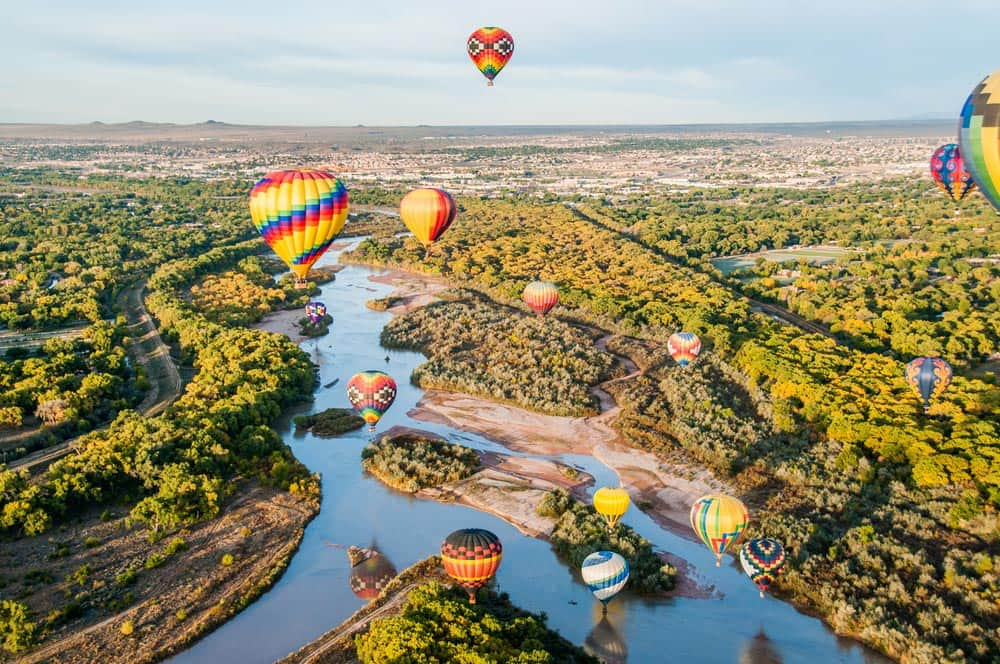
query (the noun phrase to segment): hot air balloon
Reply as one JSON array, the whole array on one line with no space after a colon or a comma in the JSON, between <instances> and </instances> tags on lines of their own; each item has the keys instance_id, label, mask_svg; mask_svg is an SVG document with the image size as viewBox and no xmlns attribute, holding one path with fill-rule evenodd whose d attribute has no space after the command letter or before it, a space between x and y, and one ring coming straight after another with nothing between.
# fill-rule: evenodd
<instances>
[{"instance_id":1,"label":"hot air balloon","mask_svg":"<svg viewBox=\"0 0 1000 664\"><path fill-rule=\"evenodd\" d=\"M343 227L348 215L348 192L339 179L327 172L312 170L288 170L269 173L255 184L250 195L250 209L253 223L266 242L296 275L296 287L303 287L310 268L327 249Z\"/></svg>"},{"instance_id":2,"label":"hot air balloon","mask_svg":"<svg viewBox=\"0 0 1000 664\"><path fill-rule=\"evenodd\" d=\"M397 394L397 384L388 374L375 370L359 372L351 378L346 388L348 399L361 416L369 425L369 431L374 433L376 424L392 404Z\"/></svg>"},{"instance_id":3,"label":"hot air balloon","mask_svg":"<svg viewBox=\"0 0 1000 664\"><path fill-rule=\"evenodd\" d=\"M409 192L402 200L400 204L400 216L406 226L425 247L425 252L429 251L430 245L438 239L453 222L457 213L457 208L451 196L443 190L430 188L421 188Z\"/></svg>"},{"instance_id":4,"label":"hot air balloon","mask_svg":"<svg viewBox=\"0 0 1000 664\"><path fill-rule=\"evenodd\" d=\"M601 487L595 493L593 497L593 504L596 511L604 517L608 525L609 532L613 530L630 505L630 498L628 492L622 488Z\"/></svg>"},{"instance_id":5,"label":"hot air balloon","mask_svg":"<svg viewBox=\"0 0 1000 664\"><path fill-rule=\"evenodd\" d=\"M470 604L476 603L476 591L486 585L495 574L502 560L502 545L498 537L492 532L482 529L462 529L452 532L441 545L441 556L445 572L468 592Z\"/></svg>"},{"instance_id":6,"label":"hot air balloon","mask_svg":"<svg viewBox=\"0 0 1000 664\"><path fill-rule=\"evenodd\" d=\"M966 169L958 145L951 143L939 147L934 153L931 159L930 170L935 182L953 201L958 202L970 191L976 187L971 175Z\"/></svg>"},{"instance_id":7,"label":"hot air balloon","mask_svg":"<svg viewBox=\"0 0 1000 664\"><path fill-rule=\"evenodd\" d=\"M999 213L1000 211L1000 112L1000 70L997 70L979 83L972 91L962 109L959 127L959 148L965 167L980 190Z\"/></svg>"},{"instance_id":8,"label":"hot air balloon","mask_svg":"<svg viewBox=\"0 0 1000 664\"><path fill-rule=\"evenodd\" d=\"M496 27L482 27L471 34L467 41L467 50L470 57L476 66L488 80L487 86L494 86L493 80L505 66L513 55L514 47L513 37L504 29Z\"/></svg>"},{"instance_id":9,"label":"hot air balloon","mask_svg":"<svg viewBox=\"0 0 1000 664\"><path fill-rule=\"evenodd\" d=\"M368 600L376 598L390 581L396 576L397 570L389 559L375 547L369 547L369 554L351 568L349 576L349 582L352 592L361 599Z\"/></svg>"},{"instance_id":10,"label":"hot air balloon","mask_svg":"<svg viewBox=\"0 0 1000 664\"><path fill-rule=\"evenodd\" d=\"M744 571L757 586L762 598L785 565L786 559L784 550L780 542L767 538L750 539L740 548L740 558Z\"/></svg>"},{"instance_id":11,"label":"hot air balloon","mask_svg":"<svg viewBox=\"0 0 1000 664\"><path fill-rule=\"evenodd\" d=\"M522 295L524 301L540 318L558 303L559 293L557 288L553 283L538 281L534 281L526 285Z\"/></svg>"},{"instance_id":12,"label":"hot air balloon","mask_svg":"<svg viewBox=\"0 0 1000 664\"><path fill-rule=\"evenodd\" d=\"M695 501L689 514L692 527L701 540L716 556L716 565L720 567L722 556L739 537L749 521L749 512L741 501L731 496L720 494L705 495Z\"/></svg>"},{"instance_id":13,"label":"hot air balloon","mask_svg":"<svg viewBox=\"0 0 1000 664\"><path fill-rule=\"evenodd\" d=\"M305 309L306 314L312 323L318 323L325 318L327 311L326 306L324 303L316 301L307 302Z\"/></svg>"},{"instance_id":14,"label":"hot air balloon","mask_svg":"<svg viewBox=\"0 0 1000 664\"><path fill-rule=\"evenodd\" d=\"M668 340L668 350L671 356L680 366L685 367L699 355L701 348L701 342L698 336L689 332L679 332L671 335Z\"/></svg>"},{"instance_id":15,"label":"hot air balloon","mask_svg":"<svg viewBox=\"0 0 1000 664\"><path fill-rule=\"evenodd\" d=\"M606 604L622 590L628 581L629 573L629 567L627 561L618 553L606 551L596 551L585 558L581 567L581 573L584 581L595 597L605 605L606 613Z\"/></svg>"},{"instance_id":16,"label":"hot air balloon","mask_svg":"<svg viewBox=\"0 0 1000 664\"><path fill-rule=\"evenodd\" d=\"M950 384L953 372L949 364L942 359L935 357L918 357L907 364L904 373L905 380L923 400L924 412L929 411L931 398L939 396Z\"/></svg>"},{"instance_id":17,"label":"hot air balloon","mask_svg":"<svg viewBox=\"0 0 1000 664\"><path fill-rule=\"evenodd\" d=\"M605 616L594 627L586 638L584 644L584 648L587 652L601 660L605 664L626 664L628 657L628 650L627 645L617 631L611 624Z\"/></svg>"}]
</instances>

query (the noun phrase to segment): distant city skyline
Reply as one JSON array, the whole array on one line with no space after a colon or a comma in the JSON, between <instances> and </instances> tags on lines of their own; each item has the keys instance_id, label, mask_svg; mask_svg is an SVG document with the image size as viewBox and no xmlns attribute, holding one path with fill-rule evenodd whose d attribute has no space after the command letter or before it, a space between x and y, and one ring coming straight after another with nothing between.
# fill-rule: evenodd
<instances>
[{"instance_id":1,"label":"distant city skyline","mask_svg":"<svg viewBox=\"0 0 1000 664\"><path fill-rule=\"evenodd\" d=\"M436 0L405 4L376 0L344 6L339 3L196 2L181 0L144 9L141 3L97 0L87 3L45 2L13 4L0 10L0 54L8 65L0 81L0 122L201 122L209 119L238 124L337 125L672 124L855 121L957 116L966 95L983 76L1000 67L1000 16L992 0L960 0L947 6L922 0L847 1L820 5L793 1L675 0L652 3L621 1L471 3ZM502 25L516 37L515 56L490 89L465 54L465 37L480 25Z\"/></svg>"}]
</instances>

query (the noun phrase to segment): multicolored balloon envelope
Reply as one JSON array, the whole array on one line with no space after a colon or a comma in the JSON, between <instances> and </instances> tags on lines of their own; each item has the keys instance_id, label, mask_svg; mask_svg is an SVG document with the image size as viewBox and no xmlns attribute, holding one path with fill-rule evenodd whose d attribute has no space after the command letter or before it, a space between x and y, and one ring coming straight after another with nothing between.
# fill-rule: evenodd
<instances>
[{"instance_id":1,"label":"multicolored balloon envelope","mask_svg":"<svg viewBox=\"0 0 1000 664\"><path fill-rule=\"evenodd\" d=\"M953 201L958 202L970 191L975 188L975 184L970 173L966 169L958 145L951 143L939 147L932 156L930 164L931 174L939 188L947 194Z\"/></svg>"},{"instance_id":2,"label":"multicolored balloon envelope","mask_svg":"<svg viewBox=\"0 0 1000 664\"><path fill-rule=\"evenodd\" d=\"M495 574L502 560L502 545L498 537L492 532L482 529L461 529L451 533L441 545L441 558L446 573L468 592L470 604L476 603L476 591L486 585Z\"/></svg>"},{"instance_id":3,"label":"multicolored balloon envelope","mask_svg":"<svg viewBox=\"0 0 1000 664\"><path fill-rule=\"evenodd\" d=\"M671 335L668 339L668 351L673 359L682 367L686 367L700 354L701 346L700 338L694 334L689 332L679 332Z\"/></svg>"},{"instance_id":4,"label":"multicolored balloon envelope","mask_svg":"<svg viewBox=\"0 0 1000 664\"><path fill-rule=\"evenodd\" d=\"M526 285L522 295L523 301L540 317L547 313L557 304L559 297L559 292L557 287L553 283L538 281L533 281Z\"/></svg>"},{"instance_id":5,"label":"multicolored balloon envelope","mask_svg":"<svg viewBox=\"0 0 1000 664\"><path fill-rule=\"evenodd\" d=\"M745 505L739 500L731 496L720 494L701 496L693 505L690 514L692 528L703 542L716 556L716 565L720 567L722 556L737 540L749 521L749 514Z\"/></svg>"},{"instance_id":6,"label":"multicolored balloon envelope","mask_svg":"<svg viewBox=\"0 0 1000 664\"><path fill-rule=\"evenodd\" d=\"M778 541L766 538L748 540L740 549L740 559L744 571L757 586L762 598L785 565L786 557L783 547Z\"/></svg>"},{"instance_id":7,"label":"multicolored balloon envelope","mask_svg":"<svg viewBox=\"0 0 1000 664\"><path fill-rule=\"evenodd\" d=\"M482 27L471 34L467 41L467 49L469 56L480 71L488 80L487 85L493 86L493 80L510 60L514 51L514 41L512 35L504 29L497 27Z\"/></svg>"},{"instance_id":8,"label":"multicolored balloon envelope","mask_svg":"<svg viewBox=\"0 0 1000 664\"><path fill-rule=\"evenodd\" d=\"M629 567L627 561L618 553L606 551L596 551L585 558L581 567L581 573L584 581L596 598L605 604L617 595L625 586L629 577Z\"/></svg>"},{"instance_id":9,"label":"multicolored balloon envelope","mask_svg":"<svg viewBox=\"0 0 1000 664\"><path fill-rule=\"evenodd\" d=\"M998 212L1000 212L1000 69L982 80L972 91L962 109L959 128L959 149L965 165L977 186Z\"/></svg>"},{"instance_id":10,"label":"multicolored balloon envelope","mask_svg":"<svg viewBox=\"0 0 1000 664\"><path fill-rule=\"evenodd\" d=\"M426 188L421 188L409 192L402 200L400 204L400 216L406 226L424 246L428 247L442 235L454 221L457 213L457 208L450 194L440 189Z\"/></svg>"},{"instance_id":11,"label":"multicolored balloon envelope","mask_svg":"<svg viewBox=\"0 0 1000 664\"><path fill-rule=\"evenodd\" d=\"M351 378L346 388L348 399L352 405L369 425L369 431L374 432L377 423L392 404L397 394L397 384L388 374L375 370L357 373Z\"/></svg>"},{"instance_id":12,"label":"multicolored balloon envelope","mask_svg":"<svg viewBox=\"0 0 1000 664\"><path fill-rule=\"evenodd\" d=\"M326 306L323 302L313 301L306 304L305 312L310 321L315 324L322 320L326 316L327 310Z\"/></svg>"},{"instance_id":13,"label":"multicolored balloon envelope","mask_svg":"<svg viewBox=\"0 0 1000 664\"><path fill-rule=\"evenodd\" d=\"M952 369L948 363L942 359L935 357L918 357L908 363L905 368L904 373L905 380L922 399L925 412L929 410L931 399L940 395L950 384L953 373Z\"/></svg>"},{"instance_id":14,"label":"multicolored balloon envelope","mask_svg":"<svg viewBox=\"0 0 1000 664\"><path fill-rule=\"evenodd\" d=\"M601 487L595 493L593 497L593 504L596 511L604 517L608 525L609 531L613 530L630 505L630 498L628 492L622 488Z\"/></svg>"},{"instance_id":15,"label":"multicolored balloon envelope","mask_svg":"<svg viewBox=\"0 0 1000 664\"><path fill-rule=\"evenodd\" d=\"M349 207L347 190L341 181L328 172L305 169L280 171L269 173L256 183L251 191L249 203L253 223L268 245L290 268L296 276L298 285L302 285L310 268L328 248L345 223Z\"/></svg>"},{"instance_id":16,"label":"multicolored balloon envelope","mask_svg":"<svg viewBox=\"0 0 1000 664\"><path fill-rule=\"evenodd\" d=\"M376 598L390 581L396 576L397 570L389 559L383 554L375 550L371 556L351 568L349 579L350 588L355 595L361 599L368 600Z\"/></svg>"}]
</instances>

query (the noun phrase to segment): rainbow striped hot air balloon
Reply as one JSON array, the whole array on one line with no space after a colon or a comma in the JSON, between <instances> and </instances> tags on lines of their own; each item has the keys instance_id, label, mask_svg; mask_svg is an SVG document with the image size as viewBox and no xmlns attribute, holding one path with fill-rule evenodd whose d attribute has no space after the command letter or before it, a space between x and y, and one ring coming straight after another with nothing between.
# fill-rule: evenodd
<instances>
[{"instance_id":1,"label":"rainbow striped hot air balloon","mask_svg":"<svg viewBox=\"0 0 1000 664\"><path fill-rule=\"evenodd\" d=\"M692 528L703 542L716 556L716 565L720 567L722 556L737 540L749 522L749 512L741 501L731 496L720 494L701 496L693 505L690 514Z\"/></svg>"},{"instance_id":2,"label":"rainbow striped hot air balloon","mask_svg":"<svg viewBox=\"0 0 1000 664\"><path fill-rule=\"evenodd\" d=\"M476 591L486 585L495 574L502 560L502 545L498 537L492 532L482 529L462 529L452 532L441 545L441 558L446 573L468 592L470 604L476 603Z\"/></svg>"},{"instance_id":3,"label":"rainbow striped hot air balloon","mask_svg":"<svg viewBox=\"0 0 1000 664\"><path fill-rule=\"evenodd\" d=\"M949 364L941 358L933 357L918 357L907 364L904 371L904 377L907 382L922 399L925 413L929 410L931 399L940 395L950 384L953 372Z\"/></svg>"},{"instance_id":4,"label":"rainbow striped hot air balloon","mask_svg":"<svg viewBox=\"0 0 1000 664\"><path fill-rule=\"evenodd\" d=\"M269 173L255 184L250 195L250 209L253 223L266 242L296 275L296 286L303 287L309 269L327 249L343 227L348 215L348 193L341 181L328 172L306 169L280 171Z\"/></svg>"},{"instance_id":5,"label":"rainbow striped hot air balloon","mask_svg":"<svg viewBox=\"0 0 1000 664\"><path fill-rule=\"evenodd\" d=\"M487 86L494 86L493 80L510 60L514 50L514 41L512 35L504 29L497 27L482 27L471 34L467 41L467 51L474 64L487 79Z\"/></svg>"},{"instance_id":6,"label":"rainbow striped hot air balloon","mask_svg":"<svg viewBox=\"0 0 1000 664\"><path fill-rule=\"evenodd\" d=\"M584 581L596 598L602 602L605 612L607 603L623 589L629 579L629 567L627 561L618 553L606 551L597 551L588 555L584 560L581 567L581 573Z\"/></svg>"},{"instance_id":7,"label":"rainbow striped hot air balloon","mask_svg":"<svg viewBox=\"0 0 1000 664\"><path fill-rule=\"evenodd\" d=\"M451 196L443 190L430 188L421 188L409 192L402 200L400 204L400 216L406 226L424 246L426 251L448 228L453 222L457 213L457 208Z\"/></svg>"},{"instance_id":8,"label":"rainbow striped hot air balloon","mask_svg":"<svg viewBox=\"0 0 1000 664\"><path fill-rule=\"evenodd\" d=\"M975 184L970 173L966 169L958 145L951 143L939 147L931 157L930 168L933 179L940 189L946 193L953 201L958 202L970 191L975 188Z\"/></svg>"},{"instance_id":9,"label":"rainbow striped hot air balloon","mask_svg":"<svg viewBox=\"0 0 1000 664\"><path fill-rule=\"evenodd\" d=\"M783 547L778 541L766 538L748 540L740 549L740 559L744 571L757 586L762 598L785 565L786 557Z\"/></svg>"},{"instance_id":10,"label":"rainbow striped hot air balloon","mask_svg":"<svg viewBox=\"0 0 1000 664\"><path fill-rule=\"evenodd\" d=\"M600 487L593 496L593 504L596 511L604 517L608 525L609 532L613 530L630 505L630 498L628 492L622 488Z\"/></svg>"},{"instance_id":11,"label":"rainbow striped hot air balloon","mask_svg":"<svg viewBox=\"0 0 1000 664\"><path fill-rule=\"evenodd\" d=\"M397 394L397 384L390 375L380 371L372 370L358 373L351 378L346 389L349 401L369 425L369 431L374 432L377 423L392 404Z\"/></svg>"},{"instance_id":12,"label":"rainbow striped hot air balloon","mask_svg":"<svg viewBox=\"0 0 1000 664\"><path fill-rule=\"evenodd\" d=\"M559 293L557 288L553 283L538 281L533 281L526 285L522 295L523 300L540 318L549 311L557 304L559 297Z\"/></svg>"},{"instance_id":13,"label":"rainbow striped hot air balloon","mask_svg":"<svg viewBox=\"0 0 1000 664\"><path fill-rule=\"evenodd\" d=\"M688 332L679 332L671 335L668 340L668 351L673 359L682 367L686 367L700 354L701 346L700 338L695 334Z\"/></svg>"},{"instance_id":14,"label":"rainbow striped hot air balloon","mask_svg":"<svg viewBox=\"0 0 1000 664\"><path fill-rule=\"evenodd\" d=\"M959 128L959 148L965 165L979 189L999 213L1000 211L1000 69L982 80L972 91L962 109Z\"/></svg>"}]
</instances>

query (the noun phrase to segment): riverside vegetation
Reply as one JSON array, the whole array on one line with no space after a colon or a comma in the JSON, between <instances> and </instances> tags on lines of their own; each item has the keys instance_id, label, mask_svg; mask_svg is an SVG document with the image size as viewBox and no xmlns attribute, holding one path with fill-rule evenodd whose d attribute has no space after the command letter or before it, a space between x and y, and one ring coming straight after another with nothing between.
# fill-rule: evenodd
<instances>
[{"instance_id":1,"label":"riverside vegetation","mask_svg":"<svg viewBox=\"0 0 1000 664\"><path fill-rule=\"evenodd\" d=\"M479 454L473 449L436 438L412 434L404 434L392 437L385 436L364 448L361 455L363 468L377 477L387 485L404 492L413 493L423 488L432 487L470 477L480 466Z\"/></svg>"},{"instance_id":2,"label":"riverside vegetation","mask_svg":"<svg viewBox=\"0 0 1000 664\"><path fill-rule=\"evenodd\" d=\"M323 437L330 437L361 428L365 425L365 420L359 416L351 409L330 408L318 413L295 416L293 420L297 430L307 430L315 435Z\"/></svg>"},{"instance_id":3,"label":"riverside vegetation","mask_svg":"<svg viewBox=\"0 0 1000 664\"><path fill-rule=\"evenodd\" d=\"M890 186L855 186L822 190L709 190L620 202L461 198L464 212L426 260L413 238L372 238L361 243L350 259L429 272L481 290L505 307L538 275L561 285L560 313L636 339L608 347L630 355L643 370L642 376L610 387L623 409L617 425L627 440L663 455L692 454L743 489L754 510L750 535L768 534L783 541L791 559L777 590L824 617L838 631L855 636L893 656L923 662L986 660L1000 652L998 509L1000 505L1000 394L988 373L983 379L959 375L926 415L902 378L902 367L912 351L940 354L960 368L985 360L993 337L974 331L994 324L994 268L965 270L959 263L998 252L998 218L976 201L957 219L927 181L905 180ZM966 300L984 315L946 319L943 325L920 322L943 307L959 306L947 278L922 282L924 302L933 293L934 308L904 309L890 337L836 333L837 341L811 334L754 313L739 284L721 274L709 259L738 251L780 247L789 242L837 242L864 250L850 254L878 275L887 262L909 260L895 250L885 254L878 243L927 242L919 259L944 272L947 260L976 284ZM686 372L666 360L666 337L679 328L698 333L706 344L701 359ZM459 338L483 338L486 330L454 332L442 325L433 343L445 346ZM869 311L895 304L872 293ZM933 238L949 228L947 251ZM492 334L490 342L505 347L507 339ZM471 373L490 371L486 364L474 364Z\"/></svg>"}]
</instances>

